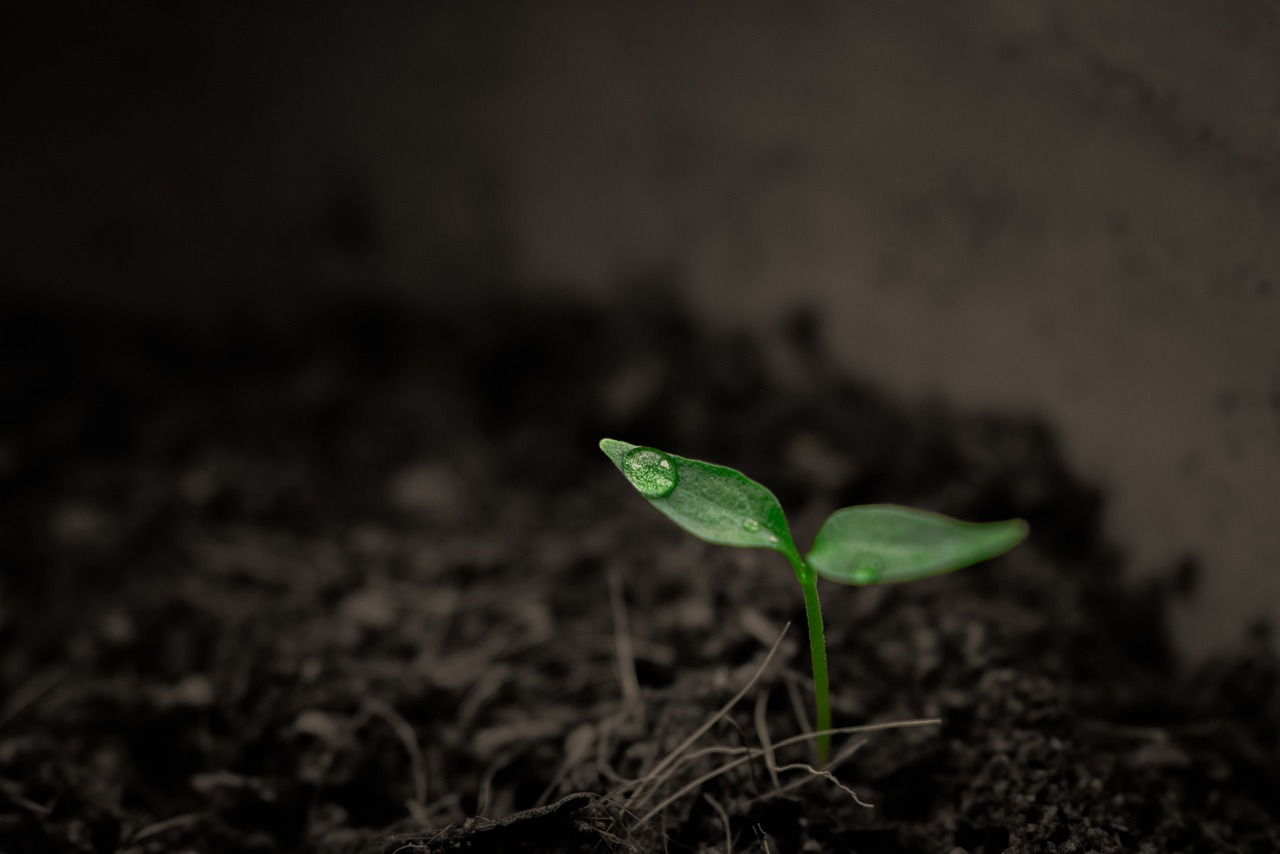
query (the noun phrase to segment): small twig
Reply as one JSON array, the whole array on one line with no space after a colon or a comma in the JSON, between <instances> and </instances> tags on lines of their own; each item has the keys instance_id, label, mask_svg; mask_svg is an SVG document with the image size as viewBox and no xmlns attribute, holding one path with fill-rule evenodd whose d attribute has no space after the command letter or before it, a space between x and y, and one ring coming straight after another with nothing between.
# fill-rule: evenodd
<instances>
[{"instance_id":1,"label":"small twig","mask_svg":"<svg viewBox=\"0 0 1280 854\"><path fill-rule=\"evenodd\" d=\"M650 819L678 800L710 780L763 755L763 749L755 749L694 780L652 808L640 818L639 824L647 824ZM935 725L941 723L940 719L922 719L851 727L834 728L791 737L777 743L775 749L809 741L816 735L850 734L927 725Z\"/></svg>"},{"instance_id":2,"label":"small twig","mask_svg":"<svg viewBox=\"0 0 1280 854\"><path fill-rule=\"evenodd\" d=\"M809 732L812 724L802 696L800 687L797 681L789 679L784 682L800 732Z\"/></svg>"},{"instance_id":3,"label":"small twig","mask_svg":"<svg viewBox=\"0 0 1280 854\"><path fill-rule=\"evenodd\" d=\"M859 739L846 745L826 767L825 771L832 772L849 759L868 743L867 739ZM764 801L784 794L805 785L811 778L800 778L782 785L779 789L749 800L748 805ZM787 766L787 770L794 770L795 766Z\"/></svg>"},{"instance_id":4,"label":"small twig","mask_svg":"<svg viewBox=\"0 0 1280 854\"><path fill-rule=\"evenodd\" d=\"M872 809L873 805L862 801L854 790L840 781L828 770L820 770L806 763L793 763L777 768L780 771L802 770L814 776L825 778L847 793L858 805Z\"/></svg>"},{"instance_id":5,"label":"small twig","mask_svg":"<svg viewBox=\"0 0 1280 854\"><path fill-rule=\"evenodd\" d=\"M11 693L0 710L0 728L2 728L29 707L35 704L59 685L67 675L64 671L51 670L36 675L26 681Z\"/></svg>"},{"instance_id":6,"label":"small twig","mask_svg":"<svg viewBox=\"0 0 1280 854\"><path fill-rule=\"evenodd\" d=\"M510 670L505 665L487 666L479 661L474 661L470 666L482 669L471 690L460 705L457 714L456 719L461 726L470 726L478 716L485 703L498 694L502 687L511 681Z\"/></svg>"},{"instance_id":7,"label":"small twig","mask_svg":"<svg viewBox=\"0 0 1280 854\"><path fill-rule=\"evenodd\" d=\"M781 786L776 766L776 761L766 723L765 714L768 697L768 693L762 693L757 696L754 712L754 722L758 738L765 752L764 757L767 769L775 790Z\"/></svg>"},{"instance_id":8,"label":"small twig","mask_svg":"<svg viewBox=\"0 0 1280 854\"><path fill-rule=\"evenodd\" d=\"M15 805L19 806L42 819L46 818L54 809L57 803L56 799L49 805L39 803L22 795L21 791L22 787L17 783L4 779L0 779L0 791Z\"/></svg>"},{"instance_id":9,"label":"small twig","mask_svg":"<svg viewBox=\"0 0 1280 854\"><path fill-rule=\"evenodd\" d=\"M777 652L790 626L789 621L783 628L777 640L760 666L746 684L731 699L673 750L639 781L640 785L649 780L658 779L662 774L679 756L708 731L738 703L746 695L759 679ZM637 794L634 799L637 805L644 802L650 794Z\"/></svg>"},{"instance_id":10,"label":"small twig","mask_svg":"<svg viewBox=\"0 0 1280 854\"><path fill-rule=\"evenodd\" d=\"M439 798L430 804L424 805L423 812L428 817L433 816L437 813L444 812L446 819L444 823L448 824L463 821L465 817L460 807L460 795L456 792L452 792ZM427 824L436 824L436 821L428 821Z\"/></svg>"},{"instance_id":11,"label":"small twig","mask_svg":"<svg viewBox=\"0 0 1280 854\"><path fill-rule=\"evenodd\" d=\"M614 644L616 660L617 676L624 703L631 705L641 703L641 692L635 669L635 652L620 582L616 572L611 570L607 575L614 628Z\"/></svg>"},{"instance_id":12,"label":"small twig","mask_svg":"<svg viewBox=\"0 0 1280 854\"><path fill-rule=\"evenodd\" d=\"M413 790L413 802L420 808L425 806L428 793L428 782L423 759L414 730L404 718L391 706L378 699L370 698L365 701L364 706L370 715L378 717L388 724L404 746L410 759Z\"/></svg>"},{"instance_id":13,"label":"small twig","mask_svg":"<svg viewBox=\"0 0 1280 854\"><path fill-rule=\"evenodd\" d=\"M854 741L842 751L840 757L826 767L826 771L819 771L817 776L826 776L837 785L849 792L853 799L864 807L874 807L874 804L864 804L854 792L833 777L829 777L829 772L833 772L838 764L847 760L867 743L867 739ZM801 777L793 780L776 791L772 791L749 800L748 805L760 803L804 786L813 777ZM795 771L800 768L793 764L779 770Z\"/></svg>"},{"instance_id":14,"label":"small twig","mask_svg":"<svg viewBox=\"0 0 1280 854\"><path fill-rule=\"evenodd\" d=\"M757 823L753 829L754 829L764 848L765 854L772 854L768 839L768 835L766 831L764 831L761 825Z\"/></svg>"},{"instance_id":15,"label":"small twig","mask_svg":"<svg viewBox=\"0 0 1280 854\"><path fill-rule=\"evenodd\" d=\"M170 830L193 824L207 817L209 813L203 811L177 815L148 825L138 830L129 837L129 842L135 844L143 840L166 832Z\"/></svg>"},{"instance_id":16,"label":"small twig","mask_svg":"<svg viewBox=\"0 0 1280 854\"><path fill-rule=\"evenodd\" d=\"M703 798L717 813L723 825L725 834L725 850L726 854L732 854L733 844L729 817L722 805L708 793L704 793Z\"/></svg>"},{"instance_id":17,"label":"small twig","mask_svg":"<svg viewBox=\"0 0 1280 854\"><path fill-rule=\"evenodd\" d=\"M517 751L508 750L500 755L488 767L481 778L477 795L477 805L475 811L475 818L487 821L493 821L485 817L491 806L493 781L497 774L518 755Z\"/></svg>"},{"instance_id":18,"label":"small twig","mask_svg":"<svg viewBox=\"0 0 1280 854\"><path fill-rule=\"evenodd\" d=\"M754 748L740 747L730 747L718 745L702 748L683 756L668 769L667 780L672 776L682 767L709 756L744 756ZM629 789L638 788L644 784L653 781L652 777L644 777L639 779L628 781L610 793L609 797L619 797ZM638 804L641 800L638 794L625 801L629 805Z\"/></svg>"}]
</instances>

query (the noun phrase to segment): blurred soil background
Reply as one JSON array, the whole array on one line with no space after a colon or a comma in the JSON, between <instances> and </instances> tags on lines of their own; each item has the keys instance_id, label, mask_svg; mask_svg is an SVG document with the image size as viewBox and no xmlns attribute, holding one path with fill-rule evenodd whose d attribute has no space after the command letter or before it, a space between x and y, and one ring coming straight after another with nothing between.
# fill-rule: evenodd
<instances>
[{"instance_id":1,"label":"blurred soil background","mask_svg":"<svg viewBox=\"0 0 1280 854\"><path fill-rule=\"evenodd\" d=\"M3 33L3 288L48 302L201 323L235 305L285 314L319 294L375 291L399 300L437 302L495 284L586 294L606 305L653 277L676 283L705 322L767 330L790 306L810 305L831 321L831 349L842 365L910 396L1045 414L1062 430L1069 459L1109 491L1109 521L1144 574L1198 554L1205 568L1201 595L1178 610L1179 643L1198 655L1232 641L1251 617L1280 615L1274 575L1280 553L1280 254L1280 40L1275 2L988 2L953 7L930 3L688 4L664 1L619 9L586 2L286 6L33 7Z\"/></svg>"}]
</instances>

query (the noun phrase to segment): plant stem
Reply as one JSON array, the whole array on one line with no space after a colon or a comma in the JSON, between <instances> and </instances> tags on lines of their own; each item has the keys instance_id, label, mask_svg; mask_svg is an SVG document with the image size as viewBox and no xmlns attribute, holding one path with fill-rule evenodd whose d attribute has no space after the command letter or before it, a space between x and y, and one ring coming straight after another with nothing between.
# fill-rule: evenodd
<instances>
[{"instance_id":1,"label":"plant stem","mask_svg":"<svg viewBox=\"0 0 1280 854\"><path fill-rule=\"evenodd\" d=\"M816 731L821 732L831 729L829 688L825 642L822 614L817 588L817 574L801 559L787 555L803 590L810 645L816 708ZM825 765L828 759L830 747L830 734L823 734L816 737L816 749L819 765Z\"/></svg>"},{"instance_id":2,"label":"plant stem","mask_svg":"<svg viewBox=\"0 0 1280 854\"><path fill-rule=\"evenodd\" d=\"M802 585L804 594L809 631L816 706L816 729L820 732L831 729L828 675L823 624L815 577L811 575L809 583ZM817 737L816 747L819 764L824 766L829 756L830 735L824 734Z\"/></svg>"}]
</instances>

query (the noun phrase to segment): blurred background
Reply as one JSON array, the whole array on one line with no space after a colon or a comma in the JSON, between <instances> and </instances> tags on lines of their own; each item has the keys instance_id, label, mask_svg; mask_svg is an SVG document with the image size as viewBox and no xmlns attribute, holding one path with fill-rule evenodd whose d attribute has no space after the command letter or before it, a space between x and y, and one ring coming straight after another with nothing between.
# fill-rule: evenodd
<instances>
[{"instance_id":1,"label":"blurred background","mask_svg":"<svg viewBox=\"0 0 1280 854\"><path fill-rule=\"evenodd\" d=\"M1199 594L1176 617L1183 647L1201 654L1236 639L1257 616L1280 618L1280 18L1274 1L1158 3L989 0L963 5L910 2L759 4L446 3L308 6L184 4L132 13L119 7L57 8L4 29L2 306L23 303L191 328L241 315L285 324L300 304L353 296L451 311L461 301L502 301L514 293L571 295L612 307L657 284L674 290L707 325L752 330L770 342L795 307L812 308L843 368L915 401L942 397L959 407L1041 414L1057 428L1077 469L1106 487L1109 527L1140 575L1165 572L1191 558L1201 571Z\"/></svg>"}]
</instances>

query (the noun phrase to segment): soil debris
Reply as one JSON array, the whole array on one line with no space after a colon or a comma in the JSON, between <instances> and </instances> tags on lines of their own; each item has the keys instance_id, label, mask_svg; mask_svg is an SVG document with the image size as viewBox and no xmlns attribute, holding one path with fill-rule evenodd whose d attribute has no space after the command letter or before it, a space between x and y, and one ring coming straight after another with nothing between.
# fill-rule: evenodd
<instances>
[{"instance_id":1,"label":"soil debris","mask_svg":"<svg viewBox=\"0 0 1280 854\"><path fill-rule=\"evenodd\" d=\"M516 301L443 316L378 304L315 307L284 323L168 331L64 313L0 311L4 406L0 426L0 851L93 852L697 851L1054 852L1280 851L1280 661L1265 627L1243 634L1240 647L1191 672L1168 647L1163 614L1177 582L1141 587L1124 579L1122 552L1099 523L1103 491L1069 472L1046 425L1026 417L905 404L832 368L815 319L769 342L704 329L667 302L643 302L612 311L570 303ZM1030 544L986 566L914 585L875 590L824 587L839 764L810 767L807 649L790 637L768 652L787 623L803 624L803 603L786 566L770 553L729 553L694 541L642 506L595 447L601 436L618 436L737 467L775 489L801 541L836 506L895 501L974 520L1022 517L1032 524ZM850 728L936 717L939 724L867 734Z\"/></svg>"}]
</instances>

